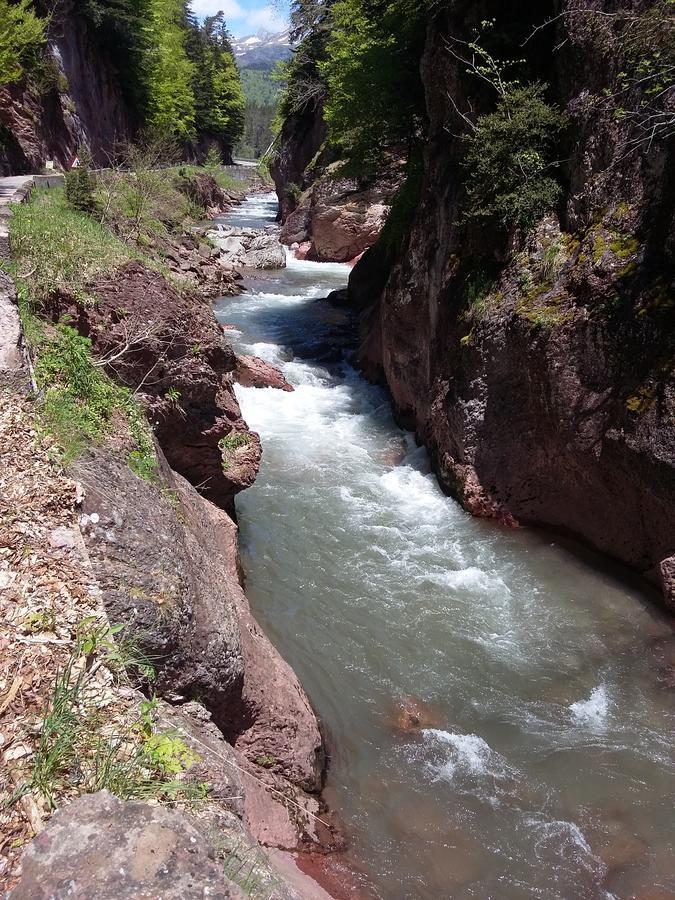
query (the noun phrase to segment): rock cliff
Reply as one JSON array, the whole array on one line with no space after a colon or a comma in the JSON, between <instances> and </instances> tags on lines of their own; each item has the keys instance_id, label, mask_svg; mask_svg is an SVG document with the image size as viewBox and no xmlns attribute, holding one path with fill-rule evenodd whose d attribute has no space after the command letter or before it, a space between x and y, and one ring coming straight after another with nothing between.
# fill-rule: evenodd
<instances>
[{"instance_id":1,"label":"rock cliff","mask_svg":"<svg viewBox=\"0 0 675 900\"><path fill-rule=\"evenodd\" d=\"M350 280L350 302L360 312L362 342L357 356L365 373L388 384L399 419L429 448L440 483L473 513L510 523L537 524L576 536L662 585L667 602L675 609L675 298L673 294L675 169L672 142L640 139L611 96L620 56L617 33L607 26L614 14L602 2L584 3L582 17L576 0L555 4L471 4L457 0L431 22L421 67L430 124L417 211L397 244L381 242L358 263ZM466 123L462 112L484 108L485 95L463 63L448 48L470 39L482 20L496 19L515 33L514 47L523 45L536 23L554 19L523 46L531 74L547 83L569 123L556 148L557 158L564 159L561 202L526 237L512 229L505 235L489 225L474 225L462 218Z\"/></svg>"},{"instance_id":2,"label":"rock cliff","mask_svg":"<svg viewBox=\"0 0 675 900\"><path fill-rule=\"evenodd\" d=\"M38 172L50 159L63 168L68 168L81 145L88 146L97 165L106 165L116 143L130 136L134 126L130 112L123 96L113 64L83 17L74 12L72 2L61 3L51 18L48 55L39 74L10 86L0 87L0 124L3 139L0 143L0 175Z\"/></svg>"},{"instance_id":3,"label":"rock cliff","mask_svg":"<svg viewBox=\"0 0 675 900\"><path fill-rule=\"evenodd\" d=\"M400 157L393 154L387 166L383 166L377 174L357 177L344 170L336 152L327 142L321 102L307 106L303 111L290 116L285 120L280 139L280 149L270 165L280 203L281 241L294 249L304 258L316 261L348 262L356 258L377 241L385 222L393 199L402 181L402 166Z\"/></svg>"}]
</instances>

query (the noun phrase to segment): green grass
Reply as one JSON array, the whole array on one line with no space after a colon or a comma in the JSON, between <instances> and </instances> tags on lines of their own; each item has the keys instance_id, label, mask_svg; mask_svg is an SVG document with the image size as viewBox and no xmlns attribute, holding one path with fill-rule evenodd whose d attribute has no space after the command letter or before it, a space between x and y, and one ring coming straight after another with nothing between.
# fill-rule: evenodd
<instances>
[{"instance_id":1,"label":"green grass","mask_svg":"<svg viewBox=\"0 0 675 900\"><path fill-rule=\"evenodd\" d=\"M128 260L138 255L96 220L69 207L62 188L34 190L30 202L14 206L11 224L11 245L15 268L14 272L27 300L39 305L57 290L70 292L78 299L93 302L93 298L87 294L86 285L100 275L111 272Z\"/></svg>"},{"instance_id":2,"label":"green grass","mask_svg":"<svg viewBox=\"0 0 675 900\"><path fill-rule=\"evenodd\" d=\"M83 668L81 647L75 647L63 669L56 674L47 709L40 728L38 746L32 760L30 775L20 793L31 790L39 794L48 807L54 810L63 796L96 792L105 788L122 799L177 798L193 799L206 796L208 785L182 780L182 774L200 759L174 731L156 731L152 715L157 700L142 702L135 714L111 729L108 713L102 713L87 696L88 684L96 667Z\"/></svg>"},{"instance_id":3,"label":"green grass","mask_svg":"<svg viewBox=\"0 0 675 900\"><path fill-rule=\"evenodd\" d=\"M152 480L155 476L156 460L151 434L142 410L129 389L115 384L91 356L91 340L80 335L68 325L59 324L48 333L44 332L38 345L35 366L36 379L41 392L40 417L43 425L56 441L61 451L61 461L65 465L73 461L87 445L100 442L104 437L124 424L134 444L128 455L128 464L139 475Z\"/></svg>"},{"instance_id":4,"label":"green grass","mask_svg":"<svg viewBox=\"0 0 675 900\"><path fill-rule=\"evenodd\" d=\"M108 274L138 254L93 218L68 206L62 189L42 189L34 192L30 202L16 207L11 222L11 241L20 313L27 342L35 358L35 373L40 393L38 412L41 425L56 440L64 466L73 461L87 445L99 442L108 434L122 427L128 431L133 446L128 455L128 464L137 474L152 480L156 467L156 458L151 434L142 410L129 390L114 383L92 356L91 341L63 322L55 327L40 317L40 309L56 291L68 292L81 302L94 304L96 299L87 292L87 285L99 275Z\"/></svg>"}]
</instances>

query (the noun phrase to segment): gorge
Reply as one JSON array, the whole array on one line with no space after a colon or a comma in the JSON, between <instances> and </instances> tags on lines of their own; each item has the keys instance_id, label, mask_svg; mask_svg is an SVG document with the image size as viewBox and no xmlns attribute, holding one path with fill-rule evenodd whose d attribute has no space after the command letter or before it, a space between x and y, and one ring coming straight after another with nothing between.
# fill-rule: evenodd
<instances>
[{"instance_id":1,"label":"gorge","mask_svg":"<svg viewBox=\"0 0 675 900\"><path fill-rule=\"evenodd\" d=\"M672 815L675 658L675 265L675 18L670 0L552 0L546 3L402 0L295 0L291 8L292 55L282 74L275 144L265 167L226 166L243 128L241 87L223 15L196 17L185 0L67 0L47 22L41 3L5 1L0 18L18 13L33 42L10 71L0 30L2 169L34 174L0 211L0 437L1 454L0 639L0 876L13 900L58 896L259 897L265 900L468 897L657 900L675 897ZM37 175L48 160L67 174L48 177L46 190Z\"/></svg>"}]
</instances>

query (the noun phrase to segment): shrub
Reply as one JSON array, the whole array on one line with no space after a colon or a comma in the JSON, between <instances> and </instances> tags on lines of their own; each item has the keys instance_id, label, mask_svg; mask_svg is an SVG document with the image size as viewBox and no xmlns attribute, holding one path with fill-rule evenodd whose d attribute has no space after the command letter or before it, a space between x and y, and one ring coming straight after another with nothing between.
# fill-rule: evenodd
<instances>
[{"instance_id":1,"label":"shrub","mask_svg":"<svg viewBox=\"0 0 675 900\"><path fill-rule=\"evenodd\" d=\"M209 147L204 160L203 167L208 173L214 175L222 169L223 165L222 154L215 143L211 143Z\"/></svg>"},{"instance_id":2,"label":"shrub","mask_svg":"<svg viewBox=\"0 0 675 900\"><path fill-rule=\"evenodd\" d=\"M471 133L465 137L466 154L463 162L467 200L464 216L469 219L494 218L507 227L531 228L542 214L554 206L561 192L560 185L550 173L554 165L550 160L550 151L554 136L565 126L565 118L559 110L544 99L544 86L538 82L524 86L514 85L500 97L495 111L478 118Z\"/></svg>"},{"instance_id":3,"label":"shrub","mask_svg":"<svg viewBox=\"0 0 675 900\"><path fill-rule=\"evenodd\" d=\"M96 189L96 178L91 169L91 158L87 150L81 147L78 152L79 166L69 171L65 177L65 195L67 204L74 209L87 214L93 214L97 212L98 206L95 195Z\"/></svg>"}]
</instances>

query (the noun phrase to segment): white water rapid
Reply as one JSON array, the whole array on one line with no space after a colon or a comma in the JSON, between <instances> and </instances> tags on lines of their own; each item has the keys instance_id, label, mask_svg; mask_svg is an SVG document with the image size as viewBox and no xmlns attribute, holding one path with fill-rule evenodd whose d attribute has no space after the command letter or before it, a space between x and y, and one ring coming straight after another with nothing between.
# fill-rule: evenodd
<instances>
[{"instance_id":1,"label":"white water rapid","mask_svg":"<svg viewBox=\"0 0 675 900\"><path fill-rule=\"evenodd\" d=\"M671 629L642 585L601 559L529 529L510 530L472 518L439 490L423 450L394 424L385 392L365 382L344 360L348 326L344 312L315 300L347 282L347 266L290 261L287 269L248 282L249 293L216 303L219 321L232 325L236 348L265 358L281 368L296 391L237 389L245 418L261 435L264 453L259 480L237 498L248 592L258 620L297 672L325 726L332 752L325 796L347 825L352 863L365 872L375 895L384 898L449 898L575 900L663 897L675 889L673 821L675 707L663 679L665 658L674 656ZM249 199L227 222L262 227L272 223L277 203L272 195ZM423 710L420 730L399 729L400 707L409 697Z\"/></svg>"}]
</instances>

